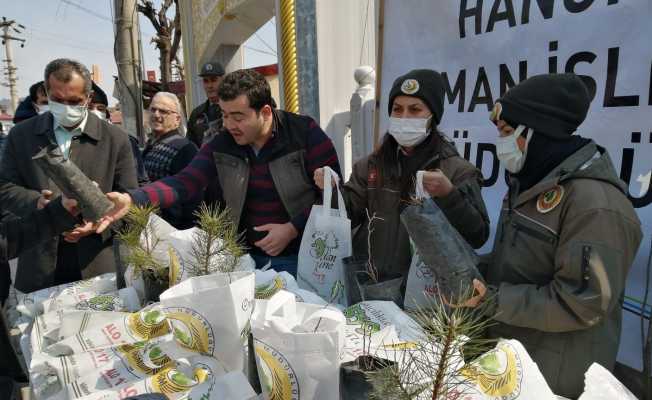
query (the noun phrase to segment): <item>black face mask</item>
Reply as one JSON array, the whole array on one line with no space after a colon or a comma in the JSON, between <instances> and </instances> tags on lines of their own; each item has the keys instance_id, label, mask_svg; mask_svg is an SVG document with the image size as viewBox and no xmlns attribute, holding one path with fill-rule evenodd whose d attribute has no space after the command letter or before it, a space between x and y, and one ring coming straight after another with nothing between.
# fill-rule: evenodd
<instances>
[{"instance_id":1,"label":"black face mask","mask_svg":"<svg viewBox=\"0 0 652 400\"><path fill-rule=\"evenodd\" d=\"M537 184L543 179L554 169L566 159L588 143L590 139L583 138L575 135L569 136L567 140L560 140L552 139L546 135L534 132L528 146L526 159L522 169L517 174L512 174L519 182L519 191L522 192L527 190Z\"/></svg>"}]
</instances>

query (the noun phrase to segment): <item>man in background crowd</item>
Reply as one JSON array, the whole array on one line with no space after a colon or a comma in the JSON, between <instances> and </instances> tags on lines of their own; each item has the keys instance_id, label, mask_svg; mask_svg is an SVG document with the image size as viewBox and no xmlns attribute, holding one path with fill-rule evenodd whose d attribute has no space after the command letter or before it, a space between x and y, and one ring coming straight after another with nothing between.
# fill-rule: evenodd
<instances>
[{"instance_id":1,"label":"man in background crowd","mask_svg":"<svg viewBox=\"0 0 652 400\"><path fill-rule=\"evenodd\" d=\"M48 111L48 100L45 88L44 81L39 81L31 86L29 90L29 94L18 106L14 114L13 122L15 124L41 114Z\"/></svg>"},{"instance_id":2,"label":"man in background crowd","mask_svg":"<svg viewBox=\"0 0 652 400\"><path fill-rule=\"evenodd\" d=\"M197 147L183 135L184 130L181 104L174 94L167 92L158 92L152 99L149 109L149 121L152 132L152 136L143 152L144 164L149 178L154 181L176 174L189 164L197 152ZM194 214L201 199L201 195L161 210L161 216L169 223L178 229L186 229L193 226Z\"/></svg>"}]
</instances>

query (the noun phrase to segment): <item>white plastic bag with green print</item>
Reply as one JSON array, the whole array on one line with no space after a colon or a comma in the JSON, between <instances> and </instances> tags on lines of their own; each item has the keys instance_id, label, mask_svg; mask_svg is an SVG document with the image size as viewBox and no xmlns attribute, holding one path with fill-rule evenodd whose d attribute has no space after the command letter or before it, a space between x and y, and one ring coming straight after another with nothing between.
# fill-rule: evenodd
<instances>
[{"instance_id":1,"label":"white plastic bag with green print","mask_svg":"<svg viewBox=\"0 0 652 400\"><path fill-rule=\"evenodd\" d=\"M351 306L343 311L347 322L345 327L346 337L345 347L342 357L342 362L352 361L361 355L370 354L389 359L393 361L394 357L391 353L394 348L403 349L412 347L415 342L420 341L425 334L419 325L392 301L364 301Z\"/></svg>"},{"instance_id":2,"label":"white plastic bag with green print","mask_svg":"<svg viewBox=\"0 0 652 400\"><path fill-rule=\"evenodd\" d=\"M255 398L255 393L242 372L238 371L228 373L217 359L207 356L197 355L187 356L183 358L166 357L164 348L151 346L142 356L143 361L139 367L147 371L138 375L132 374L119 384L108 387L112 384L120 382L120 373L124 366L119 366L108 370L111 374L106 373L94 382L85 382L83 377L67 385L60 394L47 400L77 399L82 400L120 400L127 397L151 393L160 393L172 400L192 399L213 400L249 400ZM151 356L153 352L158 352L156 360L158 364L156 368L148 368L151 361ZM167 363L162 366L161 361L167 358Z\"/></svg>"},{"instance_id":3,"label":"white plastic bag with green print","mask_svg":"<svg viewBox=\"0 0 652 400\"><path fill-rule=\"evenodd\" d=\"M169 333L169 328L167 320L167 313L157 305L153 305L134 313L94 311L85 311L81 313L62 313L61 318L61 325L58 333L63 339L43 349L44 353L50 356L58 356L69 355L104 348L150 340ZM35 354L32 360L32 365L39 360Z\"/></svg>"},{"instance_id":4,"label":"white plastic bag with green print","mask_svg":"<svg viewBox=\"0 0 652 400\"><path fill-rule=\"evenodd\" d=\"M225 365L228 371L243 371L245 364L245 347L249 332L249 323L254 303L255 277L253 272L216 273L209 275L189 278L163 292L160 296L160 303L164 308L171 330L181 345L207 355L213 356Z\"/></svg>"},{"instance_id":5,"label":"white plastic bag with green print","mask_svg":"<svg viewBox=\"0 0 652 400\"><path fill-rule=\"evenodd\" d=\"M38 364L33 366L30 371L30 381L36 394L51 399L73 399L87 395L94 391L112 389L125 383L141 380L154 375L161 370L175 366L174 360L197 354L181 348L170 334L147 341L101 349L59 357L43 357Z\"/></svg>"},{"instance_id":6,"label":"white plastic bag with green print","mask_svg":"<svg viewBox=\"0 0 652 400\"><path fill-rule=\"evenodd\" d=\"M528 400L553 400L557 399L547 384L537 365L531 358L521 343L516 340L503 340L499 341L495 348L482 355L462 368L457 378L461 384L457 386L449 396L451 398L462 398L470 400L490 400L499 399Z\"/></svg>"},{"instance_id":7,"label":"white plastic bag with green print","mask_svg":"<svg viewBox=\"0 0 652 400\"><path fill-rule=\"evenodd\" d=\"M267 300L257 300L251 323L257 367L264 400L288 399L301 400L339 400L339 378L340 356L345 342L344 332L345 318L341 311L331 307L297 302L294 294L282 290Z\"/></svg>"},{"instance_id":8,"label":"white plastic bag with green print","mask_svg":"<svg viewBox=\"0 0 652 400\"><path fill-rule=\"evenodd\" d=\"M280 291L285 290L294 294L297 302L302 302L321 305L327 305L326 301L312 291L304 290L299 288L295 279L292 275L284 271L278 273L274 270L255 270L256 284L255 298L258 300L267 300Z\"/></svg>"},{"instance_id":9,"label":"white plastic bag with green print","mask_svg":"<svg viewBox=\"0 0 652 400\"><path fill-rule=\"evenodd\" d=\"M340 189L339 179L336 173L328 167L324 167L324 182L330 182L334 178L338 197L337 208L331 208L332 188L330 184L326 184L324 190L323 205L313 205L311 212L302 237L298 260L297 282L300 288L314 292L325 299L331 299L331 294L335 286L343 286L344 276L343 258L351 256L351 225ZM332 301L346 306L346 297L343 291L339 291L338 296Z\"/></svg>"}]
</instances>

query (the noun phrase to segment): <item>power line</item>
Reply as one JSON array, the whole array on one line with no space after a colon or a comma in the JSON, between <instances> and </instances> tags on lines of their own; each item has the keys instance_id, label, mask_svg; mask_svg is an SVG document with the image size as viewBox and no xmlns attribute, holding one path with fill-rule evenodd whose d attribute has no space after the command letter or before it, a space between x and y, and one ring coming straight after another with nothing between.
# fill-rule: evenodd
<instances>
[{"instance_id":1,"label":"power line","mask_svg":"<svg viewBox=\"0 0 652 400\"><path fill-rule=\"evenodd\" d=\"M95 46L99 44L105 44L108 46L113 45L110 42L100 43L92 41L86 40L71 36L65 35L59 33L53 32L38 28L30 27L27 33L29 35L35 35L40 36L47 35L48 38L52 37L59 38L63 40L68 40L78 42L83 42L89 45L93 45ZM40 33L34 33L38 31Z\"/></svg>"},{"instance_id":2,"label":"power line","mask_svg":"<svg viewBox=\"0 0 652 400\"><path fill-rule=\"evenodd\" d=\"M274 53L275 56L277 56L277 54L276 50L271 47L257 32L254 32L254 34L269 50Z\"/></svg>"},{"instance_id":3,"label":"power line","mask_svg":"<svg viewBox=\"0 0 652 400\"><path fill-rule=\"evenodd\" d=\"M11 43L13 41L20 42L22 48L24 45L25 39L15 36L9 33L10 28L16 34L22 34L22 31L25 27L13 20L7 20L6 17L2 17L2 21L0 23L0 27L3 31L3 33L0 37L2 38L2 42L5 46L5 53L6 71L7 81L5 85L9 87L11 100L12 112L16 111L18 104L18 97L16 87L17 78L15 74L17 68L13 66Z\"/></svg>"},{"instance_id":4,"label":"power line","mask_svg":"<svg viewBox=\"0 0 652 400\"><path fill-rule=\"evenodd\" d=\"M52 38L51 36L32 33L30 35L34 37L45 39L49 41L53 42L59 45L77 49L89 51L106 54L111 54L110 50L103 50L96 48L77 45L69 43L60 38Z\"/></svg>"},{"instance_id":5,"label":"power line","mask_svg":"<svg viewBox=\"0 0 652 400\"><path fill-rule=\"evenodd\" d=\"M255 30L253 35L262 42L265 47L266 47L272 52L274 56L277 56L277 51L268 44L257 32L257 30L254 25L246 21L246 19L239 15L236 18L246 25Z\"/></svg>"},{"instance_id":6,"label":"power line","mask_svg":"<svg viewBox=\"0 0 652 400\"><path fill-rule=\"evenodd\" d=\"M97 18L113 23L113 20L107 16L106 16L95 11L70 0L61 0L61 2L71 5L76 8L87 13L87 14L95 16Z\"/></svg>"},{"instance_id":7,"label":"power line","mask_svg":"<svg viewBox=\"0 0 652 400\"><path fill-rule=\"evenodd\" d=\"M248 46L244 45L242 47L246 49L254 51L260 53L268 55L275 57L277 57L277 54L272 53L264 50L262 50Z\"/></svg>"}]
</instances>

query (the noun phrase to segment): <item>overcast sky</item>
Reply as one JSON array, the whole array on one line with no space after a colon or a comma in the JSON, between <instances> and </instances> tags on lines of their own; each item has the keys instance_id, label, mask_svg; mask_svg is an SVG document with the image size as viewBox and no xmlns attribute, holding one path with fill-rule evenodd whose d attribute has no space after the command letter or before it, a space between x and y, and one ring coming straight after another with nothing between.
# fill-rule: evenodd
<instances>
[{"instance_id":1,"label":"overcast sky","mask_svg":"<svg viewBox=\"0 0 652 400\"><path fill-rule=\"evenodd\" d=\"M118 74L113 54L112 0L0 0L0 16L18 22L26 27L22 35L16 35L26 39L25 47L21 48L17 42L12 42L14 64L18 69L18 94L21 99L26 96L30 85L42 79L44 66L54 58L64 57L76 59L89 67L93 64L100 65L101 79L98 83L110 96L113 90L112 76ZM250 67L276 63L276 59L272 54L276 51L275 22L271 20L244 44L245 66ZM154 32L150 22L141 16L140 22L141 26L144 63L146 70L155 70L159 78L158 53L150 39ZM0 86L0 99L9 98L9 87ZM3 45L0 51L1 58L5 60L5 51ZM156 5L160 0L155 0Z\"/></svg>"}]
</instances>

